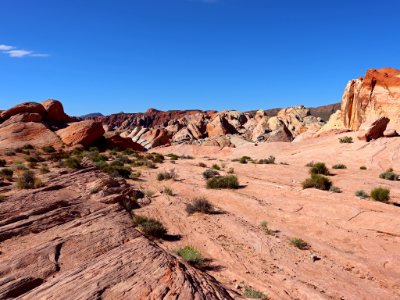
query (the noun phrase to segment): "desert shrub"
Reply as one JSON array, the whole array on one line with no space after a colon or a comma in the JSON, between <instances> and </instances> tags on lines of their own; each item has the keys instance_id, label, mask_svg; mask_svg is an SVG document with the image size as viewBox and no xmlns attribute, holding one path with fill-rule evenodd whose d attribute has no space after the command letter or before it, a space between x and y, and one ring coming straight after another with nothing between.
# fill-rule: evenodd
<instances>
[{"instance_id":1,"label":"desert shrub","mask_svg":"<svg viewBox=\"0 0 400 300\"><path fill-rule=\"evenodd\" d=\"M207 180L207 188L212 189L235 189L239 188L239 183L237 177L233 175L227 175L229 176L214 177Z\"/></svg>"},{"instance_id":2,"label":"desert shrub","mask_svg":"<svg viewBox=\"0 0 400 300\"><path fill-rule=\"evenodd\" d=\"M136 209L140 207L137 202L137 200L131 197L130 198L124 199L120 202L120 204L128 213L132 213L132 210Z\"/></svg>"},{"instance_id":3,"label":"desert shrub","mask_svg":"<svg viewBox=\"0 0 400 300\"><path fill-rule=\"evenodd\" d=\"M342 138L339 138L339 142L342 143L353 143L353 138L349 136L346 136Z\"/></svg>"},{"instance_id":4,"label":"desert shrub","mask_svg":"<svg viewBox=\"0 0 400 300\"><path fill-rule=\"evenodd\" d=\"M42 151L46 153L55 153L56 151L56 149L52 146L44 146L43 148L42 146Z\"/></svg>"},{"instance_id":5,"label":"desert shrub","mask_svg":"<svg viewBox=\"0 0 400 300\"><path fill-rule=\"evenodd\" d=\"M290 240L290 244L291 244L297 248L301 250L306 250L310 248L310 245L306 242L300 238L293 238L291 239Z\"/></svg>"},{"instance_id":6,"label":"desert shrub","mask_svg":"<svg viewBox=\"0 0 400 300\"><path fill-rule=\"evenodd\" d=\"M174 194L173 190L169 187L164 187L163 192L165 194L169 196L174 196Z\"/></svg>"},{"instance_id":7,"label":"desert shrub","mask_svg":"<svg viewBox=\"0 0 400 300\"><path fill-rule=\"evenodd\" d=\"M257 299L267 299L267 296L263 293L262 292L255 289L250 286L247 286L247 284L244 288L244 294L243 294L246 298Z\"/></svg>"},{"instance_id":8,"label":"desert shrub","mask_svg":"<svg viewBox=\"0 0 400 300\"><path fill-rule=\"evenodd\" d=\"M392 168L389 169L379 175L379 178L393 181L398 180L399 175L395 173L394 173Z\"/></svg>"},{"instance_id":9,"label":"desert shrub","mask_svg":"<svg viewBox=\"0 0 400 300\"><path fill-rule=\"evenodd\" d=\"M5 167L7 162L5 161L7 160L1 159L0 160L0 167Z\"/></svg>"},{"instance_id":10,"label":"desert shrub","mask_svg":"<svg viewBox=\"0 0 400 300\"><path fill-rule=\"evenodd\" d=\"M198 250L192 246L186 246L176 250L176 252L177 254L190 264L195 266L200 264L204 262L204 259L201 254L199 250Z\"/></svg>"},{"instance_id":11,"label":"desert shrub","mask_svg":"<svg viewBox=\"0 0 400 300\"><path fill-rule=\"evenodd\" d=\"M311 177L306 179L302 184L303 189L312 188L316 188L322 190L328 190L331 188L332 184L332 182L326 177L316 174L311 174Z\"/></svg>"},{"instance_id":12,"label":"desert shrub","mask_svg":"<svg viewBox=\"0 0 400 300\"><path fill-rule=\"evenodd\" d=\"M370 194L371 194L372 199L373 199L377 201L384 202L388 202L390 198L390 190L380 187L373 189Z\"/></svg>"},{"instance_id":13,"label":"desert shrub","mask_svg":"<svg viewBox=\"0 0 400 300\"><path fill-rule=\"evenodd\" d=\"M342 190L338 187L332 185L329 190L331 192L338 193L342 193Z\"/></svg>"},{"instance_id":14,"label":"desert shrub","mask_svg":"<svg viewBox=\"0 0 400 300\"><path fill-rule=\"evenodd\" d=\"M46 174L50 172L50 171L47 165L42 165L39 170L41 174Z\"/></svg>"},{"instance_id":15,"label":"desert shrub","mask_svg":"<svg viewBox=\"0 0 400 300\"><path fill-rule=\"evenodd\" d=\"M367 167L365 166L360 166L360 170L367 170Z\"/></svg>"},{"instance_id":16,"label":"desert shrub","mask_svg":"<svg viewBox=\"0 0 400 300\"><path fill-rule=\"evenodd\" d=\"M332 166L332 169L347 169L347 166L343 164L336 164Z\"/></svg>"},{"instance_id":17,"label":"desert shrub","mask_svg":"<svg viewBox=\"0 0 400 300\"><path fill-rule=\"evenodd\" d=\"M123 151L124 156L125 155L129 155L127 156L132 155L133 155L137 153L138 152L130 148L126 149Z\"/></svg>"},{"instance_id":18,"label":"desert shrub","mask_svg":"<svg viewBox=\"0 0 400 300\"><path fill-rule=\"evenodd\" d=\"M4 155L9 156L15 156L16 154L16 152L11 150L8 150L4 152Z\"/></svg>"},{"instance_id":19,"label":"desert shrub","mask_svg":"<svg viewBox=\"0 0 400 300\"><path fill-rule=\"evenodd\" d=\"M212 204L205 198L201 197L202 198L195 198L191 203L187 204L186 205L186 212L189 214L193 214L197 212L199 213L210 214L214 211L214 208Z\"/></svg>"},{"instance_id":20,"label":"desert shrub","mask_svg":"<svg viewBox=\"0 0 400 300\"><path fill-rule=\"evenodd\" d=\"M305 166L307 167L311 167L310 168L314 166L314 161L312 161L308 162Z\"/></svg>"},{"instance_id":21,"label":"desert shrub","mask_svg":"<svg viewBox=\"0 0 400 300\"><path fill-rule=\"evenodd\" d=\"M140 171L138 171L134 170L136 171L131 171L130 179L136 180L140 178L141 174L142 175Z\"/></svg>"},{"instance_id":22,"label":"desert shrub","mask_svg":"<svg viewBox=\"0 0 400 300\"><path fill-rule=\"evenodd\" d=\"M132 219L134 226L137 226L145 235L157 238L161 238L166 235L167 231L167 229L165 228L161 222L153 218L151 218L140 216L134 215Z\"/></svg>"},{"instance_id":23,"label":"desert shrub","mask_svg":"<svg viewBox=\"0 0 400 300\"><path fill-rule=\"evenodd\" d=\"M14 166L13 166L15 170L22 171L28 170L24 163L21 161L16 161L15 163L14 161Z\"/></svg>"},{"instance_id":24,"label":"desert shrub","mask_svg":"<svg viewBox=\"0 0 400 300\"><path fill-rule=\"evenodd\" d=\"M250 159L251 161L251 157L247 156L242 156L239 160L240 163L243 164L247 164Z\"/></svg>"},{"instance_id":25,"label":"desert shrub","mask_svg":"<svg viewBox=\"0 0 400 300\"><path fill-rule=\"evenodd\" d=\"M164 157L162 154L156 153L152 153L148 155L147 154L147 159L151 160L154 163L163 163L165 158Z\"/></svg>"},{"instance_id":26,"label":"desert shrub","mask_svg":"<svg viewBox=\"0 0 400 300\"><path fill-rule=\"evenodd\" d=\"M175 154L171 153L166 155L168 156L167 157L171 158L169 159L172 160L178 160L179 158L179 156Z\"/></svg>"},{"instance_id":27,"label":"desert shrub","mask_svg":"<svg viewBox=\"0 0 400 300\"><path fill-rule=\"evenodd\" d=\"M265 234L269 235L273 235L274 231L273 233L273 230L269 229L268 224L268 222L266 221L262 221L260 224L260 228Z\"/></svg>"},{"instance_id":28,"label":"desert shrub","mask_svg":"<svg viewBox=\"0 0 400 300\"><path fill-rule=\"evenodd\" d=\"M157 180L159 181L168 180L173 179L171 180L176 180L178 177L177 172L176 174L175 169L171 169L169 172L165 171L161 172L157 174Z\"/></svg>"},{"instance_id":29,"label":"desert shrub","mask_svg":"<svg viewBox=\"0 0 400 300\"><path fill-rule=\"evenodd\" d=\"M30 144L26 144L21 148L25 150L30 150L34 149L34 146Z\"/></svg>"},{"instance_id":30,"label":"desert shrub","mask_svg":"<svg viewBox=\"0 0 400 300\"><path fill-rule=\"evenodd\" d=\"M15 153L24 153L24 149L20 147L18 147L14 149ZM29 150L28 153L29 155Z\"/></svg>"},{"instance_id":31,"label":"desert shrub","mask_svg":"<svg viewBox=\"0 0 400 300\"><path fill-rule=\"evenodd\" d=\"M220 175L219 172L213 169L209 169L205 171L204 170L203 175L202 173L204 179L208 179L219 176Z\"/></svg>"},{"instance_id":32,"label":"desert shrub","mask_svg":"<svg viewBox=\"0 0 400 300\"><path fill-rule=\"evenodd\" d=\"M64 165L69 168L74 169L79 169L81 166L81 160L79 158L75 157L69 157L64 161Z\"/></svg>"},{"instance_id":33,"label":"desert shrub","mask_svg":"<svg viewBox=\"0 0 400 300\"><path fill-rule=\"evenodd\" d=\"M90 159L94 163L102 161L107 161L108 159L108 157L107 156L103 154L99 154L99 152L93 151L85 153L85 156Z\"/></svg>"},{"instance_id":34,"label":"desert shrub","mask_svg":"<svg viewBox=\"0 0 400 300\"><path fill-rule=\"evenodd\" d=\"M151 198L155 195L155 192L152 190L145 190L144 193L146 197Z\"/></svg>"},{"instance_id":35,"label":"desert shrub","mask_svg":"<svg viewBox=\"0 0 400 300\"><path fill-rule=\"evenodd\" d=\"M178 158L182 159L186 159L189 160L194 159L194 157L190 155L182 155Z\"/></svg>"},{"instance_id":36,"label":"desert shrub","mask_svg":"<svg viewBox=\"0 0 400 300\"><path fill-rule=\"evenodd\" d=\"M132 172L130 168L129 167L119 166L106 165L106 166L101 169L108 174L113 177L119 177L126 178L126 179L130 178Z\"/></svg>"},{"instance_id":37,"label":"desert shrub","mask_svg":"<svg viewBox=\"0 0 400 300\"><path fill-rule=\"evenodd\" d=\"M329 175L330 174L328 169L325 164L326 163L320 162L316 162L318 163L314 163L312 167L310 169L310 173L313 174Z\"/></svg>"},{"instance_id":38,"label":"desert shrub","mask_svg":"<svg viewBox=\"0 0 400 300\"><path fill-rule=\"evenodd\" d=\"M221 170L221 167L217 164L213 164L211 168L215 170L219 170L217 171Z\"/></svg>"},{"instance_id":39,"label":"desert shrub","mask_svg":"<svg viewBox=\"0 0 400 300\"><path fill-rule=\"evenodd\" d=\"M205 163L201 162L199 162L198 166L204 168L208 167L207 166Z\"/></svg>"},{"instance_id":40,"label":"desert shrub","mask_svg":"<svg viewBox=\"0 0 400 300\"><path fill-rule=\"evenodd\" d=\"M261 159L256 162L259 164L275 164L276 157L275 159L275 157L271 155L272 156L268 156L270 157L266 159Z\"/></svg>"},{"instance_id":41,"label":"desert shrub","mask_svg":"<svg viewBox=\"0 0 400 300\"><path fill-rule=\"evenodd\" d=\"M227 171L228 174L234 174L235 172L234 168L229 168Z\"/></svg>"},{"instance_id":42,"label":"desert shrub","mask_svg":"<svg viewBox=\"0 0 400 300\"><path fill-rule=\"evenodd\" d=\"M355 195L360 198L362 199L366 199L370 197L369 196L364 190L359 190L355 192Z\"/></svg>"},{"instance_id":43,"label":"desert shrub","mask_svg":"<svg viewBox=\"0 0 400 300\"><path fill-rule=\"evenodd\" d=\"M42 184L40 179L35 177L34 173L33 172L28 170L21 174L17 179L16 184L17 188L22 189L32 189L40 187Z\"/></svg>"},{"instance_id":44,"label":"desert shrub","mask_svg":"<svg viewBox=\"0 0 400 300\"><path fill-rule=\"evenodd\" d=\"M8 168L3 168L5 169L0 170L0 176L4 178L9 181L12 180L12 179L14 172L13 170Z\"/></svg>"}]
</instances>

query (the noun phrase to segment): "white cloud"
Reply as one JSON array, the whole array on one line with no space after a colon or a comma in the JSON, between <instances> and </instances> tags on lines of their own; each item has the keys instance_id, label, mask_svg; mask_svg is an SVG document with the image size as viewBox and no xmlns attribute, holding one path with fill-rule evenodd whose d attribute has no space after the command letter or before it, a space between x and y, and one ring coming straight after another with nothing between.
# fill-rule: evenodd
<instances>
[{"instance_id":1,"label":"white cloud","mask_svg":"<svg viewBox=\"0 0 400 300\"><path fill-rule=\"evenodd\" d=\"M40 53L35 53L32 51L28 50L18 49L14 46L7 45L3 44L0 44L0 53L3 53L9 56L10 57L14 58L31 57L46 57L50 56L48 54Z\"/></svg>"}]
</instances>

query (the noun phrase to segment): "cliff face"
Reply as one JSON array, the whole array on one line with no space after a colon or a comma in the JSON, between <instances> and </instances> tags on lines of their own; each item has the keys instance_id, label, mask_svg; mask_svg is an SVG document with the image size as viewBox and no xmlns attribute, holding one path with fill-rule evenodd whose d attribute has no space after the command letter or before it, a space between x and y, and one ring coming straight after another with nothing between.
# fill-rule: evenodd
<instances>
[{"instance_id":1,"label":"cliff face","mask_svg":"<svg viewBox=\"0 0 400 300\"><path fill-rule=\"evenodd\" d=\"M363 122L365 122L368 118L384 116L389 118L392 123L398 123L400 114L400 71L392 68L384 68L376 70L374 69L368 70L364 78L349 81L344 92L341 105L342 119L345 127L354 130L358 130Z\"/></svg>"}]
</instances>

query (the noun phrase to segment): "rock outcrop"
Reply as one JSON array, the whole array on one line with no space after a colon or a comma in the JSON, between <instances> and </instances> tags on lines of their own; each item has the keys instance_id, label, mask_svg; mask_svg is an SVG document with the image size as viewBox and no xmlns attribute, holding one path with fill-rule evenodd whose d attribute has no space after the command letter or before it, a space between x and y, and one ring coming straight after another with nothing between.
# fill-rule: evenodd
<instances>
[{"instance_id":1,"label":"rock outcrop","mask_svg":"<svg viewBox=\"0 0 400 300\"><path fill-rule=\"evenodd\" d=\"M130 149L138 151L145 151L145 148L141 145L137 143L133 142L131 138L126 138L122 137L119 135L113 135L113 136L106 138L106 144L108 149L113 149L117 148L123 150Z\"/></svg>"},{"instance_id":2,"label":"rock outcrop","mask_svg":"<svg viewBox=\"0 0 400 300\"><path fill-rule=\"evenodd\" d=\"M75 121L74 120L74 118L72 118L65 113L64 110L62 103L60 101L52 99L48 99L41 103L45 109L47 113L47 118L49 121L58 122L63 122L67 123Z\"/></svg>"},{"instance_id":3,"label":"rock outcrop","mask_svg":"<svg viewBox=\"0 0 400 300\"><path fill-rule=\"evenodd\" d=\"M122 180L111 180L104 174L90 167L82 170L65 174L60 172L49 175L50 184L43 188L32 191L22 191L12 195L0 207L0 245L1 249L0 272L0 299L57 299L61 297L67 299L232 299L224 287L212 277L194 268L173 256L145 237L133 227L128 213L122 209L118 201L125 198L136 191ZM96 194L90 193L89 188L99 184L104 188Z\"/></svg>"},{"instance_id":4,"label":"rock outcrop","mask_svg":"<svg viewBox=\"0 0 400 300\"><path fill-rule=\"evenodd\" d=\"M93 144L97 140L102 137L105 132L103 127L101 123L91 120L86 120L79 122L70 124L67 128L61 129L56 132L57 134L66 145L70 146L81 145L87 147Z\"/></svg>"},{"instance_id":5,"label":"rock outcrop","mask_svg":"<svg viewBox=\"0 0 400 300\"><path fill-rule=\"evenodd\" d=\"M360 126L358 136L357 134L358 139L368 141L375 139L377 139L384 136L384 133L388 124L390 120L388 118L384 117L380 117L374 118L370 117L369 119Z\"/></svg>"}]
</instances>

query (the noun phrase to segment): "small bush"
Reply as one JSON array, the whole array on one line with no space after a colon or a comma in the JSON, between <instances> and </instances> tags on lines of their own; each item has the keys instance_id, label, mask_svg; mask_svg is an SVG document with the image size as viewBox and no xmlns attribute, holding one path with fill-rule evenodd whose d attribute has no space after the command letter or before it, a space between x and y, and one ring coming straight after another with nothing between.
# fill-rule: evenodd
<instances>
[{"instance_id":1,"label":"small bush","mask_svg":"<svg viewBox=\"0 0 400 300\"><path fill-rule=\"evenodd\" d=\"M235 172L234 168L229 168L227 171L228 174L234 174Z\"/></svg>"},{"instance_id":2,"label":"small bush","mask_svg":"<svg viewBox=\"0 0 400 300\"><path fill-rule=\"evenodd\" d=\"M120 202L121 206L129 213L132 213L132 210L136 209L140 207L137 202L137 200L131 197L132 198L125 199ZM97 193L97 191L93 192L96 193Z\"/></svg>"},{"instance_id":3,"label":"small bush","mask_svg":"<svg viewBox=\"0 0 400 300\"><path fill-rule=\"evenodd\" d=\"M42 185L40 179L35 177L34 173L30 171L25 171L22 175L17 178L16 186L20 189L31 189L38 188Z\"/></svg>"},{"instance_id":4,"label":"small bush","mask_svg":"<svg viewBox=\"0 0 400 300\"><path fill-rule=\"evenodd\" d=\"M332 169L347 169L347 166L343 164L336 164L332 166Z\"/></svg>"},{"instance_id":5,"label":"small bush","mask_svg":"<svg viewBox=\"0 0 400 300\"><path fill-rule=\"evenodd\" d=\"M291 244L297 248L301 250L308 250L310 247L310 245L306 242L303 240L299 238L293 238L290 240L290 244Z\"/></svg>"},{"instance_id":6,"label":"small bush","mask_svg":"<svg viewBox=\"0 0 400 300\"><path fill-rule=\"evenodd\" d=\"M324 175L328 175L330 174L328 169L325 164L326 163L320 162L316 162L318 163L314 163L310 170L310 174L317 174Z\"/></svg>"},{"instance_id":7,"label":"small bush","mask_svg":"<svg viewBox=\"0 0 400 300\"><path fill-rule=\"evenodd\" d=\"M362 190L359 190L355 192L355 195L360 198L362 199L366 199L370 197L369 196L366 192Z\"/></svg>"},{"instance_id":8,"label":"small bush","mask_svg":"<svg viewBox=\"0 0 400 300\"><path fill-rule=\"evenodd\" d=\"M214 209L213 205L205 198L196 198L191 202L193 203L186 204L186 212L189 214L193 214L197 212L200 213L209 214L213 213Z\"/></svg>"},{"instance_id":9,"label":"small bush","mask_svg":"<svg viewBox=\"0 0 400 300\"><path fill-rule=\"evenodd\" d=\"M192 246L186 246L182 248L181 248L176 251L177 254L190 264L195 266L200 264L204 262L204 259L201 254L199 250L198 250Z\"/></svg>"},{"instance_id":10,"label":"small bush","mask_svg":"<svg viewBox=\"0 0 400 300\"><path fill-rule=\"evenodd\" d=\"M314 166L314 161L311 161L304 166L309 167L310 167L310 168Z\"/></svg>"},{"instance_id":11,"label":"small bush","mask_svg":"<svg viewBox=\"0 0 400 300\"><path fill-rule=\"evenodd\" d=\"M146 197L151 198L155 195L155 192L151 190L145 190L144 193Z\"/></svg>"},{"instance_id":12,"label":"small bush","mask_svg":"<svg viewBox=\"0 0 400 300\"><path fill-rule=\"evenodd\" d=\"M52 146L44 146L43 148L42 146L42 151L46 153L55 153L56 151L56 149Z\"/></svg>"},{"instance_id":13,"label":"small bush","mask_svg":"<svg viewBox=\"0 0 400 300\"><path fill-rule=\"evenodd\" d=\"M391 168L387 170L379 175L379 178L393 181L398 180L399 175L393 172L393 168L392 170Z\"/></svg>"},{"instance_id":14,"label":"small bush","mask_svg":"<svg viewBox=\"0 0 400 300\"><path fill-rule=\"evenodd\" d=\"M204 179L208 179L216 177L220 175L219 172L213 169L209 169L205 171L204 170L203 175L202 173Z\"/></svg>"},{"instance_id":15,"label":"small bush","mask_svg":"<svg viewBox=\"0 0 400 300\"><path fill-rule=\"evenodd\" d=\"M329 190L331 192L338 193L342 193L342 190L338 187L332 185Z\"/></svg>"},{"instance_id":16,"label":"small bush","mask_svg":"<svg viewBox=\"0 0 400 300\"><path fill-rule=\"evenodd\" d=\"M79 169L81 166L81 160L79 158L75 157L70 157L66 159L64 163L66 167L73 169Z\"/></svg>"},{"instance_id":17,"label":"small bush","mask_svg":"<svg viewBox=\"0 0 400 300\"><path fill-rule=\"evenodd\" d=\"M175 171L175 169L172 169L168 172L166 171L158 173L157 176L157 180L159 181L168 180L172 179L175 180L179 177L178 176Z\"/></svg>"},{"instance_id":18,"label":"small bush","mask_svg":"<svg viewBox=\"0 0 400 300\"><path fill-rule=\"evenodd\" d=\"M365 166L360 166L360 170L367 170L367 167Z\"/></svg>"},{"instance_id":19,"label":"small bush","mask_svg":"<svg viewBox=\"0 0 400 300\"><path fill-rule=\"evenodd\" d=\"M154 163L163 163L165 158L164 157L164 156L158 153L152 153L147 156L147 159L151 160Z\"/></svg>"},{"instance_id":20,"label":"small bush","mask_svg":"<svg viewBox=\"0 0 400 300\"><path fill-rule=\"evenodd\" d=\"M256 163L261 164L275 164L276 157L275 159L275 157L271 155L272 156L268 156L270 157L266 159L262 159L258 160L258 162Z\"/></svg>"},{"instance_id":21,"label":"small bush","mask_svg":"<svg viewBox=\"0 0 400 300\"><path fill-rule=\"evenodd\" d=\"M178 158L183 159L191 160L195 158L194 157L190 155L183 155Z\"/></svg>"},{"instance_id":22,"label":"small bush","mask_svg":"<svg viewBox=\"0 0 400 300\"><path fill-rule=\"evenodd\" d=\"M8 168L5 168L0 171L0 176L6 179L7 180L11 181L13 176L14 172L13 170Z\"/></svg>"},{"instance_id":23,"label":"small bush","mask_svg":"<svg viewBox=\"0 0 400 300\"><path fill-rule=\"evenodd\" d=\"M247 164L250 159L251 161L251 157L247 156L242 156L239 160L240 163L243 164Z\"/></svg>"},{"instance_id":24,"label":"small bush","mask_svg":"<svg viewBox=\"0 0 400 300\"><path fill-rule=\"evenodd\" d=\"M172 189L168 187L164 187L163 193L169 196L174 196L174 193Z\"/></svg>"},{"instance_id":25,"label":"small bush","mask_svg":"<svg viewBox=\"0 0 400 300\"><path fill-rule=\"evenodd\" d=\"M131 176L132 172L130 168L128 167L118 166L106 165L102 170L108 174L113 177L120 177L128 179Z\"/></svg>"},{"instance_id":26,"label":"small bush","mask_svg":"<svg viewBox=\"0 0 400 300\"><path fill-rule=\"evenodd\" d=\"M342 138L339 138L339 142L342 143L353 143L353 138L349 136L346 136Z\"/></svg>"},{"instance_id":27,"label":"small bush","mask_svg":"<svg viewBox=\"0 0 400 300\"><path fill-rule=\"evenodd\" d=\"M179 156L175 154L171 153L166 155L168 156L167 157L171 158L169 159L172 160L174 161L179 159Z\"/></svg>"},{"instance_id":28,"label":"small bush","mask_svg":"<svg viewBox=\"0 0 400 300\"><path fill-rule=\"evenodd\" d=\"M255 299L267 299L267 296L263 293L262 292L255 289L250 286L245 286L244 289L244 296L248 298Z\"/></svg>"},{"instance_id":29,"label":"small bush","mask_svg":"<svg viewBox=\"0 0 400 300\"><path fill-rule=\"evenodd\" d=\"M374 200L382 202L388 202L390 198L390 190L380 187L376 188L371 191L371 196Z\"/></svg>"},{"instance_id":30,"label":"small bush","mask_svg":"<svg viewBox=\"0 0 400 300\"><path fill-rule=\"evenodd\" d=\"M316 188L322 190L328 190L331 188L332 184L332 182L326 177L319 175L315 174L311 174L311 177L302 182L303 189L312 188Z\"/></svg>"},{"instance_id":31,"label":"small bush","mask_svg":"<svg viewBox=\"0 0 400 300\"><path fill-rule=\"evenodd\" d=\"M233 175L227 175L229 176L215 177L211 178L207 180L207 188L212 189L238 189L239 187L239 183L237 177Z\"/></svg>"},{"instance_id":32,"label":"small bush","mask_svg":"<svg viewBox=\"0 0 400 300\"><path fill-rule=\"evenodd\" d=\"M8 150L3 153L7 156L15 156L16 154L17 153L11 150Z\"/></svg>"},{"instance_id":33,"label":"small bush","mask_svg":"<svg viewBox=\"0 0 400 300\"><path fill-rule=\"evenodd\" d=\"M5 167L6 165L6 160L2 159L0 159L0 167Z\"/></svg>"},{"instance_id":34,"label":"small bush","mask_svg":"<svg viewBox=\"0 0 400 300\"><path fill-rule=\"evenodd\" d=\"M15 161L17 162L14 162L14 169L20 171L24 171L28 170L28 169L23 162L19 161Z\"/></svg>"},{"instance_id":35,"label":"small bush","mask_svg":"<svg viewBox=\"0 0 400 300\"><path fill-rule=\"evenodd\" d=\"M268 223L267 221L263 221L260 223L260 227L263 232L268 235L273 235L274 233L270 228L269 230Z\"/></svg>"},{"instance_id":36,"label":"small bush","mask_svg":"<svg viewBox=\"0 0 400 300\"><path fill-rule=\"evenodd\" d=\"M145 235L157 238L161 238L166 235L167 231L165 227L163 226L161 222L153 218L144 217L142 216L138 216L134 215L132 219L134 226L137 226Z\"/></svg>"},{"instance_id":37,"label":"small bush","mask_svg":"<svg viewBox=\"0 0 400 300\"><path fill-rule=\"evenodd\" d=\"M215 170L219 170L217 171L221 170L221 167L217 164L213 164L211 168Z\"/></svg>"},{"instance_id":38,"label":"small bush","mask_svg":"<svg viewBox=\"0 0 400 300\"><path fill-rule=\"evenodd\" d=\"M208 167L207 166L205 163L201 162L199 162L198 166L204 168Z\"/></svg>"},{"instance_id":39,"label":"small bush","mask_svg":"<svg viewBox=\"0 0 400 300\"><path fill-rule=\"evenodd\" d=\"M25 150L30 150L34 149L34 146L30 144L26 144L21 148Z\"/></svg>"}]
</instances>

